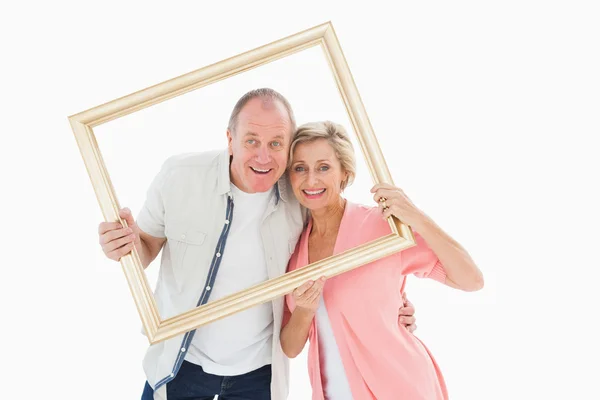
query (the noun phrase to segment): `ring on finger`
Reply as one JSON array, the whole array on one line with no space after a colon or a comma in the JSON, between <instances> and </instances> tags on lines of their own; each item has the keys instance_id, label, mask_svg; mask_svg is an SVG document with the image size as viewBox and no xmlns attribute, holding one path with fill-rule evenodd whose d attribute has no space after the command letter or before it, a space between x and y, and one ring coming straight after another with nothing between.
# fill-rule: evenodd
<instances>
[{"instance_id":1,"label":"ring on finger","mask_svg":"<svg viewBox=\"0 0 600 400\"><path fill-rule=\"evenodd\" d=\"M386 203L386 198L383 197L379 199L380 202L382 206L383 210L387 210L388 208L387 204Z\"/></svg>"}]
</instances>

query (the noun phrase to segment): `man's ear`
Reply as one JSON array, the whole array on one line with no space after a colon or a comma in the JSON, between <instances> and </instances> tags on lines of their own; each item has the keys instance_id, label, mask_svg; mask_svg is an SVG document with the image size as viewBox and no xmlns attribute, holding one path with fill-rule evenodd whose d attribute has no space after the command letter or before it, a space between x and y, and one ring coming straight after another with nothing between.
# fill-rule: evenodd
<instances>
[{"instance_id":1,"label":"man's ear","mask_svg":"<svg viewBox=\"0 0 600 400\"><path fill-rule=\"evenodd\" d=\"M227 133L228 149L229 155L231 156L233 155L232 144L233 140L233 136L229 129L227 129Z\"/></svg>"}]
</instances>

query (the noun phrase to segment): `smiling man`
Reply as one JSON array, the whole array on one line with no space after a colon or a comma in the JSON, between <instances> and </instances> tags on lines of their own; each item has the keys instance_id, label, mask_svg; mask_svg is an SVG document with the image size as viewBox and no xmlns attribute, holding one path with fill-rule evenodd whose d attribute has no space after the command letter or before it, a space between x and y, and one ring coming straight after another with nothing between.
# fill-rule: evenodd
<instances>
[{"instance_id":1,"label":"smiling man","mask_svg":"<svg viewBox=\"0 0 600 400\"><path fill-rule=\"evenodd\" d=\"M297 125L290 104L282 95L271 89L256 89L241 97L232 111L227 130L228 150L174 156L167 160L149 188L146 201L136 221L128 209L121 210L121 217L127 221L128 228L123 228L120 223L101 223L99 227L100 242L107 257L117 261L135 247L145 269L163 249L155 296L162 318L168 318L257 284L284 274L304 224L305 213L294 196L285 173L291 139ZM149 347L144 360L147 381L141 399L211 399L217 394L221 400L284 400L288 393L288 360L282 351L279 339L283 314L283 298L278 298ZM406 307L407 325L414 322L412 307Z\"/></svg>"}]
</instances>

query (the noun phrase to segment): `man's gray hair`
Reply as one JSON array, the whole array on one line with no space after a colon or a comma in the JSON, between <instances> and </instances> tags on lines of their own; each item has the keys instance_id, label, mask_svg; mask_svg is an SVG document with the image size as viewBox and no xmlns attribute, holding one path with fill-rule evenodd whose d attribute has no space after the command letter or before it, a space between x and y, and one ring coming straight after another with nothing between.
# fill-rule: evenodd
<instances>
[{"instance_id":1,"label":"man's gray hair","mask_svg":"<svg viewBox=\"0 0 600 400\"><path fill-rule=\"evenodd\" d=\"M296 130L296 124L295 117L290 104L286 98L278 92L269 88L260 88L249 91L239 99L234 108L229 119L228 128L231 133L234 134L237 127L239 114L245 105L251 100L255 98L263 99L265 103L276 101L279 101L285 108L288 114L291 125L291 134Z\"/></svg>"}]
</instances>

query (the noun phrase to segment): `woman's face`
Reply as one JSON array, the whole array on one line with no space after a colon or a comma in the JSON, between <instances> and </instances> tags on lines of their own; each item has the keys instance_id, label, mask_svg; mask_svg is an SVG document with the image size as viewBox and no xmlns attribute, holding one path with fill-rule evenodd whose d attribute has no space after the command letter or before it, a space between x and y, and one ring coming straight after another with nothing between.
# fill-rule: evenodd
<instances>
[{"instance_id":1,"label":"woman's face","mask_svg":"<svg viewBox=\"0 0 600 400\"><path fill-rule=\"evenodd\" d=\"M330 144L324 139L318 139L311 142L301 143L296 146L292 155L292 162L289 172L290 181L295 195L301 204L312 211L334 205L339 201L341 190L341 184L347 176Z\"/></svg>"}]
</instances>

